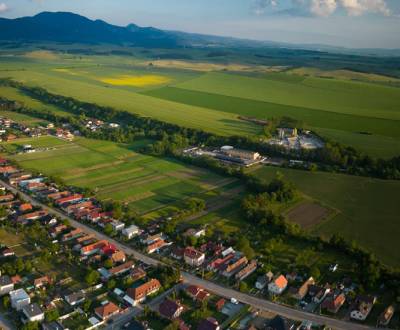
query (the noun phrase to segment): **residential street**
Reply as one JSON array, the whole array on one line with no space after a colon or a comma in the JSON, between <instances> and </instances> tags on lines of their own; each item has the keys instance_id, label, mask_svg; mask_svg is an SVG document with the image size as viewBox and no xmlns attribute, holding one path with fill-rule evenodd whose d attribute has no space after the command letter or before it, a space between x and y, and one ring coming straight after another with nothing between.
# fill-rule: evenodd
<instances>
[{"instance_id":1,"label":"residential street","mask_svg":"<svg viewBox=\"0 0 400 330\"><path fill-rule=\"evenodd\" d=\"M254 308L271 312L296 320L309 320L319 324L324 324L335 329L350 330L359 330L374 329L374 328L362 325L356 323L343 321L314 314L281 305L262 299L257 298L248 294L245 294L229 288L224 287L209 281L203 280L186 272L181 272L184 282L201 286L213 293L229 299L234 298L243 303L253 306ZM160 262L137 251L81 223L76 221L57 210L49 207L35 200L28 195L20 191L1 180L0 184L4 185L6 188L14 193L19 193L21 197L28 201L32 204L46 209L50 213L62 219L66 219L74 226L81 229L87 233L93 234L99 239L105 239L114 244L121 250L139 260L145 263L153 265L161 264ZM121 325L129 320L124 318L124 322L118 319L117 323L110 327L114 328L117 324Z\"/></svg>"}]
</instances>

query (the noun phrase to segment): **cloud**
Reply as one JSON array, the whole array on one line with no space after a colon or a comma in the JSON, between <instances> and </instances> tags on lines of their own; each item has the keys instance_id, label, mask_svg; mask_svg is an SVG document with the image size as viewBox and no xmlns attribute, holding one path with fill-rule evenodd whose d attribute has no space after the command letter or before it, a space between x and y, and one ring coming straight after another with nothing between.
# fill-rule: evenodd
<instances>
[{"instance_id":1,"label":"cloud","mask_svg":"<svg viewBox=\"0 0 400 330\"><path fill-rule=\"evenodd\" d=\"M3 13L9 10L9 7L4 3L0 3L0 13Z\"/></svg>"},{"instance_id":2,"label":"cloud","mask_svg":"<svg viewBox=\"0 0 400 330\"><path fill-rule=\"evenodd\" d=\"M367 13L377 13L382 15L389 16L392 14L385 0L290 0L286 1L282 0L254 0L253 5L253 12L258 15L264 14L271 8L279 8L283 6L289 1L291 7L284 9L293 12L297 11L300 12L308 11L311 15L326 17L331 15L339 9L341 9L345 11L348 16L360 16Z\"/></svg>"},{"instance_id":3,"label":"cloud","mask_svg":"<svg viewBox=\"0 0 400 330\"><path fill-rule=\"evenodd\" d=\"M385 1L386 0L340 0L341 6L346 10L349 15L354 16L359 16L365 13L370 12L380 13L388 17L391 13Z\"/></svg>"},{"instance_id":4,"label":"cloud","mask_svg":"<svg viewBox=\"0 0 400 330\"><path fill-rule=\"evenodd\" d=\"M336 0L311 0L309 6L311 13L317 16L329 16L336 11L337 7L337 3Z\"/></svg>"}]
</instances>

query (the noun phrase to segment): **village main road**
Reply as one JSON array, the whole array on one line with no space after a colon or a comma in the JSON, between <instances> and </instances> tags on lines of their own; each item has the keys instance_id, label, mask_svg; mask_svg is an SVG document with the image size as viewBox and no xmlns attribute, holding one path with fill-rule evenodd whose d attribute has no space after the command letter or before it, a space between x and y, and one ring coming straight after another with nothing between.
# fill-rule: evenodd
<instances>
[{"instance_id":1,"label":"village main road","mask_svg":"<svg viewBox=\"0 0 400 330\"><path fill-rule=\"evenodd\" d=\"M302 321L308 320L319 324L328 326L334 329L343 330L367 330L376 328L351 322L344 321L331 318L316 314L310 313L278 304L262 299L213 283L213 282L201 279L187 272L182 272L182 276L185 283L187 283L201 286L213 293L228 299L234 298L241 302L252 306L257 309L267 311L278 314L291 319ZM5 182L0 179L0 184L4 185L6 188L15 194L19 193L21 197L33 205L41 207L58 218L68 220L74 227L79 228L88 234L93 234L99 239L104 239L115 245L127 255L131 255L136 259L150 265L156 266L162 263L161 262L135 250L130 247L111 238L86 225L81 223L66 215L57 209L51 208Z\"/></svg>"}]
</instances>

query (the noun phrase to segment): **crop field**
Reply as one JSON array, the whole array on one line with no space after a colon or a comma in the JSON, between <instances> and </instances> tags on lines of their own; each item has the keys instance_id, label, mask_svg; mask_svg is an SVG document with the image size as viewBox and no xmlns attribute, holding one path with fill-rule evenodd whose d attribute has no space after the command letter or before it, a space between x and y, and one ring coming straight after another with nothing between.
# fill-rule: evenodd
<instances>
[{"instance_id":1,"label":"crop field","mask_svg":"<svg viewBox=\"0 0 400 330\"><path fill-rule=\"evenodd\" d=\"M27 55L0 58L0 77L10 77L28 84L40 86L52 92L154 118L188 127L198 128L223 135L259 135L262 127L238 119L240 115L265 119L275 116L289 116L303 121L307 127L326 137L356 148L375 157L389 158L400 154L400 87L389 86L398 83L396 79L374 74L358 73L346 70L325 71L311 68L301 68L278 72L284 67L253 67L246 65L169 60L151 61L140 58L124 56L78 56L40 52L32 52ZM14 90L1 88L0 94L24 101L33 107L43 106ZM53 107L46 106L48 111L61 111Z\"/></svg>"},{"instance_id":2,"label":"crop field","mask_svg":"<svg viewBox=\"0 0 400 330\"><path fill-rule=\"evenodd\" d=\"M400 189L400 181L381 180L338 174L318 172L314 173L297 170L285 169L279 169L287 179L294 183L300 191L324 205L338 211L337 215L315 226L311 230L316 233L328 237L334 233L338 233L350 240L356 240L364 247L372 251L385 263L396 266L400 266L400 256L398 252L400 248L398 237L400 237L400 230L398 224L398 216L400 212L400 205L398 201L398 193ZM254 173L267 179L275 177L277 169L270 167L259 167Z\"/></svg>"},{"instance_id":3,"label":"crop field","mask_svg":"<svg viewBox=\"0 0 400 330\"><path fill-rule=\"evenodd\" d=\"M60 177L69 185L90 188L94 190L98 198L105 200L111 198L127 203L140 213L146 213L163 208L168 205L177 203L191 196L197 196L209 191L220 191L232 181L207 171L193 167L188 167L172 160L162 159L140 154L134 151L146 144L146 141L139 141L131 145L127 145L97 140L78 138L73 142L63 141L53 137L43 137L35 139L23 139L13 142L2 144L10 154L16 150L18 145L30 144L34 147L47 147L51 149L30 154L19 154L10 156L24 168L37 170L46 174Z\"/></svg>"}]
</instances>

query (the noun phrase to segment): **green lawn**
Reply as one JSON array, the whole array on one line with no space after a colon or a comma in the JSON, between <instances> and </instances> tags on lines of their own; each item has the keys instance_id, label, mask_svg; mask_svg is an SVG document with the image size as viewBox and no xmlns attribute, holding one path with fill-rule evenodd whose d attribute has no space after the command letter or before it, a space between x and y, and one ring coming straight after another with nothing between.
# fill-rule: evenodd
<instances>
[{"instance_id":1,"label":"green lawn","mask_svg":"<svg viewBox=\"0 0 400 330\"><path fill-rule=\"evenodd\" d=\"M386 119L400 120L400 89L381 85L350 81L309 77L295 81L281 80L274 78L270 80L268 74L263 78L248 77L241 75L218 73L209 73L198 78L177 84L176 87L186 89L267 102L302 108L313 109L329 112Z\"/></svg>"},{"instance_id":2,"label":"green lawn","mask_svg":"<svg viewBox=\"0 0 400 330\"><path fill-rule=\"evenodd\" d=\"M349 240L356 240L364 247L376 253L383 262L395 266L400 266L400 256L398 252L400 248L399 240L400 230L398 219L400 212L400 205L398 201L398 194L400 190L400 181L381 180L345 175L319 172L315 173L288 169L278 169L293 183L305 194L339 211L339 214L332 219L323 223L314 229L315 233L329 236L335 233L339 233ZM260 167L255 173L259 176L269 179L275 176L277 169L269 167Z\"/></svg>"},{"instance_id":3,"label":"green lawn","mask_svg":"<svg viewBox=\"0 0 400 330\"><path fill-rule=\"evenodd\" d=\"M202 169L187 166L171 159L163 159L140 154L135 151L147 142L141 141L128 145L104 141L81 138L77 138L72 142L63 141L54 137L47 136L34 139L22 139L12 142L2 144L8 152L13 153L20 145L30 144L36 147L51 147L50 150L27 154L18 154L10 157L15 160L24 168L39 171L47 175L53 175L62 178L67 184L81 187L92 188L99 199L110 199L122 201L128 203L137 211L143 214L154 210L161 209L168 205L177 203L191 196L197 196L209 190L220 192L219 190L228 183L225 178Z\"/></svg>"}]
</instances>

